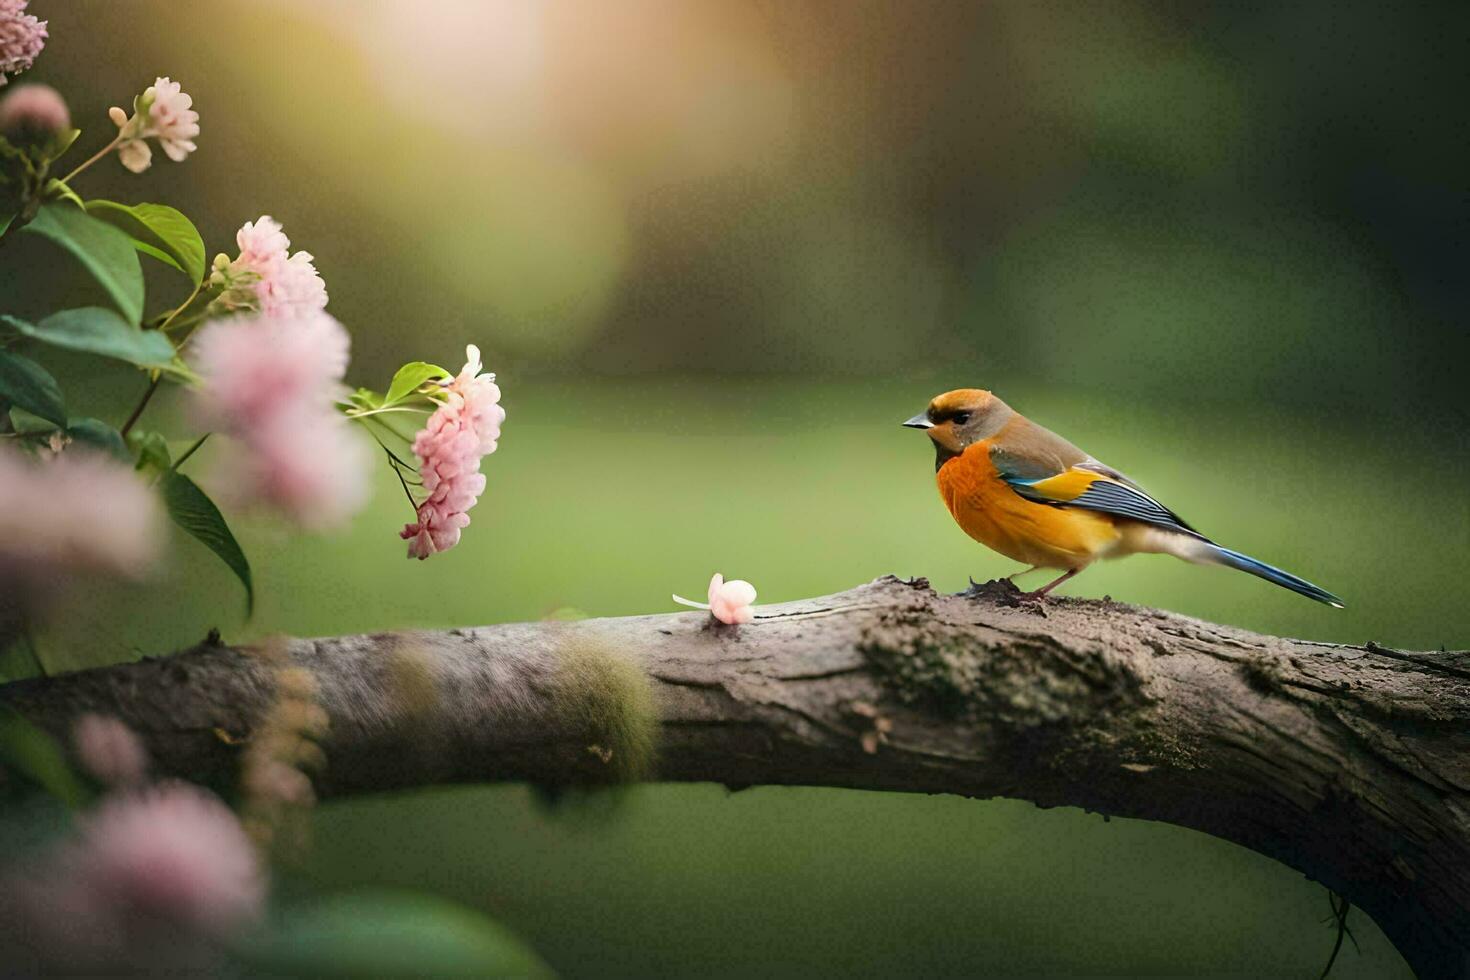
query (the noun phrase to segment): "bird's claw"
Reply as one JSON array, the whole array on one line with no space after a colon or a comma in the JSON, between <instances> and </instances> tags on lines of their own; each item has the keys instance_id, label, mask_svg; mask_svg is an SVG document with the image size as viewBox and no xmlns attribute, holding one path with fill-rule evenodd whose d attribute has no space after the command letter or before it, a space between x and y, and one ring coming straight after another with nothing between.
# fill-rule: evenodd
<instances>
[{"instance_id":1,"label":"bird's claw","mask_svg":"<svg viewBox=\"0 0 1470 980\"><path fill-rule=\"evenodd\" d=\"M994 579L983 582L977 582L971 577L967 576L970 586L961 594L971 598L979 598L986 597L1004 601L1019 593L1019 589L1010 579L1004 578Z\"/></svg>"},{"instance_id":2,"label":"bird's claw","mask_svg":"<svg viewBox=\"0 0 1470 980\"><path fill-rule=\"evenodd\" d=\"M1001 604L1011 608L1026 609L1044 617L1048 616L1047 609L1048 603L1046 594L1038 591L1024 592L1017 590L1010 593L1001 595L999 599Z\"/></svg>"}]
</instances>

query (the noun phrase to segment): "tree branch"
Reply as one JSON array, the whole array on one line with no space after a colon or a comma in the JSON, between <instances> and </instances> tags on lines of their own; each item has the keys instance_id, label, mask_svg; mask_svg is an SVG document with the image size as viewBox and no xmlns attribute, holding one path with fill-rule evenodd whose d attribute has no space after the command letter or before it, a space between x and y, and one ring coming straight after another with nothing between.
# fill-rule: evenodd
<instances>
[{"instance_id":1,"label":"tree branch","mask_svg":"<svg viewBox=\"0 0 1470 980\"><path fill-rule=\"evenodd\" d=\"M525 780L556 786L639 772L648 742L656 743L653 778L731 785L793 784L1018 798L1188 826L1265 853L1311 876L1371 914L1421 977L1470 977L1470 652L1415 653L1269 637L1112 601L1054 600L1041 610L1018 603L1012 586L993 583L953 597L889 577L834 596L760 608L754 624L730 629L694 613L290 641L285 656L313 673L331 724L316 788L324 797L452 781ZM4 686L0 699L59 737L84 710L115 714L143 734L161 770L207 783L231 784L240 752L273 701L278 665L258 652L206 642L179 655Z\"/></svg>"}]
</instances>

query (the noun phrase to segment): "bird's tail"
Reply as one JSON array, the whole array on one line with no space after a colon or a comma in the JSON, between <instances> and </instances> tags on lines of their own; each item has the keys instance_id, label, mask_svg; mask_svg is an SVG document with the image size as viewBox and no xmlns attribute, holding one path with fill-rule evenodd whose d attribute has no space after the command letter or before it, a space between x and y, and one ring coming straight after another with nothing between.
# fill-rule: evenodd
<instances>
[{"instance_id":1,"label":"bird's tail","mask_svg":"<svg viewBox=\"0 0 1470 980\"><path fill-rule=\"evenodd\" d=\"M1222 565L1249 573L1310 598L1337 608L1344 608L1342 600L1333 594L1295 575L1238 552L1201 540L1193 549L1190 557L1194 560Z\"/></svg>"}]
</instances>

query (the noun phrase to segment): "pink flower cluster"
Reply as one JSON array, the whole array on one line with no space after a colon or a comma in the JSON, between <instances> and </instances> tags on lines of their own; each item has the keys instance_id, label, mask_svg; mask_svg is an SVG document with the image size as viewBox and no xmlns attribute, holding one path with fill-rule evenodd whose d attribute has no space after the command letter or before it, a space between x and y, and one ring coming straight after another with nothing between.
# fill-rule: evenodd
<instances>
[{"instance_id":1,"label":"pink flower cluster","mask_svg":"<svg viewBox=\"0 0 1470 980\"><path fill-rule=\"evenodd\" d=\"M19 73L29 68L42 50L47 36L47 23L25 12L29 0L0 0L0 87L6 84L6 75Z\"/></svg>"},{"instance_id":2,"label":"pink flower cluster","mask_svg":"<svg viewBox=\"0 0 1470 980\"><path fill-rule=\"evenodd\" d=\"M447 550L460 542L461 530L471 522L467 511L475 505L487 482L480 472L481 458L495 451L506 411L499 404L501 394L492 374L480 375L482 366L479 348L471 344L467 348L467 362L458 376L442 383L441 394L444 400L415 438L412 447L420 462L420 474L428 497L417 509L417 522L405 525L399 536L409 541L408 557L423 560L430 555Z\"/></svg>"},{"instance_id":3,"label":"pink flower cluster","mask_svg":"<svg viewBox=\"0 0 1470 980\"><path fill-rule=\"evenodd\" d=\"M133 173L141 173L151 165L152 153L145 139L157 138L166 155L175 162L181 162L197 148L194 139L200 132L198 112L192 109L192 98L181 90L180 84L166 77L158 77L153 85L144 91L139 101L139 111L130 117L119 107L109 108L109 117L119 128L119 161Z\"/></svg>"},{"instance_id":4,"label":"pink flower cluster","mask_svg":"<svg viewBox=\"0 0 1470 980\"><path fill-rule=\"evenodd\" d=\"M203 382L193 398L202 424L231 436L240 445L220 458L212 480L239 503L264 502L279 509L303 527L318 529L340 524L365 502L369 458L344 418L333 408L348 363L349 339L344 327L329 315L319 311L309 315L287 318L262 315L210 321L195 335L193 363Z\"/></svg>"},{"instance_id":5,"label":"pink flower cluster","mask_svg":"<svg viewBox=\"0 0 1470 980\"><path fill-rule=\"evenodd\" d=\"M315 268L313 255L305 250L290 254L290 242L279 223L269 216L261 216L257 221L245 223L238 231L236 238L240 253L234 261L217 260L211 282L224 288L216 303L221 310L254 309L271 316L298 315L321 311L327 304L328 299L325 284Z\"/></svg>"},{"instance_id":6,"label":"pink flower cluster","mask_svg":"<svg viewBox=\"0 0 1470 980\"><path fill-rule=\"evenodd\" d=\"M37 572L63 574L78 571L99 571L131 577L139 577L157 557L164 524L160 502L129 467L88 449L68 448L48 460L37 461L9 448L0 448L0 591L10 576L33 578Z\"/></svg>"}]
</instances>

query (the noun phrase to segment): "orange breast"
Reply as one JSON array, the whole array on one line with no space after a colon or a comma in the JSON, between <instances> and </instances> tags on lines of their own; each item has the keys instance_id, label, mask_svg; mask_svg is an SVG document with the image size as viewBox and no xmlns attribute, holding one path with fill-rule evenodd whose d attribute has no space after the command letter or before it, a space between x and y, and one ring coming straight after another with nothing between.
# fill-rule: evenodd
<instances>
[{"instance_id":1,"label":"orange breast","mask_svg":"<svg viewBox=\"0 0 1470 980\"><path fill-rule=\"evenodd\" d=\"M1117 543L1120 533L1110 518L1092 511L1039 504L1022 498L1001 478L990 459L988 441L970 445L962 455L948 460L938 471L937 482L942 499L961 528L974 539L1011 559L1028 564L1060 569L1081 568L1102 555Z\"/></svg>"}]
</instances>

